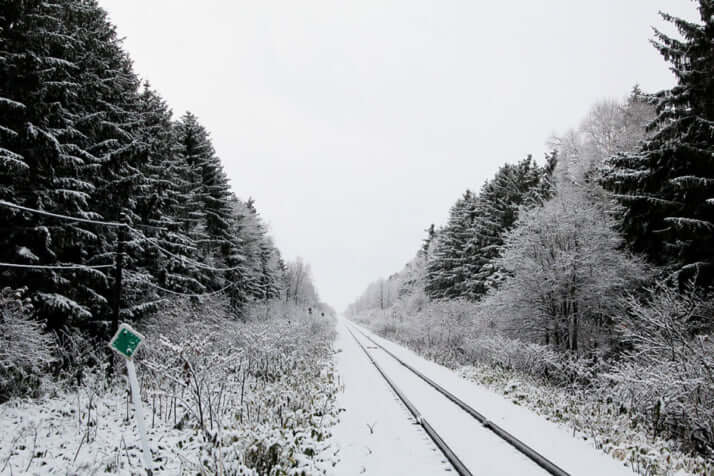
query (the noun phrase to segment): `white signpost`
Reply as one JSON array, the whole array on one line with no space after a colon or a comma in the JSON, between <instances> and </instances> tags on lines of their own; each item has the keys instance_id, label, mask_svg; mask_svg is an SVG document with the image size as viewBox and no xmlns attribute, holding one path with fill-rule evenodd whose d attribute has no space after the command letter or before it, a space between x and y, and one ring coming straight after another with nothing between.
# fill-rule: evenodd
<instances>
[{"instance_id":1,"label":"white signpost","mask_svg":"<svg viewBox=\"0 0 714 476\"><path fill-rule=\"evenodd\" d=\"M137 425L142 448L145 469L151 475L151 455L148 444L144 423L143 409L140 396L140 391L134 364L132 357L144 340L144 336L127 324L122 323L108 345L111 349L125 358L132 397Z\"/></svg>"}]
</instances>

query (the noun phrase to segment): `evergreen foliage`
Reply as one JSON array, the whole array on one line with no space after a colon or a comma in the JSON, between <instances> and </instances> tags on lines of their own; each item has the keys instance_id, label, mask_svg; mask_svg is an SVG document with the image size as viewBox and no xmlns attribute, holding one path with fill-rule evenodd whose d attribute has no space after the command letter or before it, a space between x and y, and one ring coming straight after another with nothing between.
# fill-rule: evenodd
<instances>
[{"instance_id":1,"label":"evergreen foliage","mask_svg":"<svg viewBox=\"0 0 714 476\"><path fill-rule=\"evenodd\" d=\"M439 240L431 260L427 263L425 289L426 293L433 299L446 298L453 298L463 295L465 291L464 283L469 271L466 253L466 249L469 239L469 229L476 217L477 197L468 189L451 208L447 224L439 233Z\"/></svg>"},{"instance_id":2,"label":"evergreen foliage","mask_svg":"<svg viewBox=\"0 0 714 476\"><path fill-rule=\"evenodd\" d=\"M546 156L546 164L542 167L537 165L530 156L515 164L504 164L493 178L484 184L478 196L468 190L451 209L448 224L440 231L438 242L426 265L426 293L431 299L450 298L463 298L477 300L501 279L493 262L499 255L504 233L512 227L522 206L531 206L541 202L552 194L551 176L556 162L556 154Z\"/></svg>"},{"instance_id":3,"label":"evergreen foliage","mask_svg":"<svg viewBox=\"0 0 714 476\"><path fill-rule=\"evenodd\" d=\"M154 309L161 300L176 293L198 295L225 290L239 315L250 300L265 300L280 296L285 269L251 201L246 205L232 194L225 171L211 143L209 134L191 112L176 121L163 99L146 84L142 86L114 28L95 0L31 1L6 0L0 10L0 201L54 214L49 216L0 205L0 261L25 265L73 265L73 269L0 268L0 286L27 287L36 315L52 328L71 327L88 329L102 335L109 330L116 275L111 266L121 258L123 269L120 304L122 319L137 319ZM57 215L80 218L91 222L68 220Z\"/></svg>"},{"instance_id":4,"label":"evergreen foliage","mask_svg":"<svg viewBox=\"0 0 714 476\"><path fill-rule=\"evenodd\" d=\"M466 248L469 272L465 283L466 291L462 296L477 300L504 279L494 261L501 253L504 233L512 228L518 216L520 207L531 207L539 204L552 195L553 189L550 178L556 163L556 153L546 156L546 163L544 167L539 167L530 156L514 165L507 164L502 167L493 179L485 184L480 192L476 217L471 226L469 241Z\"/></svg>"},{"instance_id":5,"label":"evergreen foliage","mask_svg":"<svg viewBox=\"0 0 714 476\"><path fill-rule=\"evenodd\" d=\"M669 63L677 79L677 86L657 94L656 117L649 127L654 134L634 153L619 155L609 159L603 182L605 187L615 192L624 207L623 229L634 250L646 252L656 264L667 266L685 280L697 274L703 282L711 282L714 251L714 48L714 2L710 0L699 0L700 24L691 22L662 13L662 17L676 26L682 37L676 40L655 29L653 44Z\"/></svg>"}]
</instances>

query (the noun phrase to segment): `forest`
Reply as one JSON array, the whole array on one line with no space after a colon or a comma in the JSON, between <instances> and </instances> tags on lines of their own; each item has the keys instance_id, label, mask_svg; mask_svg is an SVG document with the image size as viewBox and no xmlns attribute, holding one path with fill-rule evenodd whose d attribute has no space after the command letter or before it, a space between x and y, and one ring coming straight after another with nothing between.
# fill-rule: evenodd
<instances>
[{"instance_id":1,"label":"forest","mask_svg":"<svg viewBox=\"0 0 714 476\"><path fill-rule=\"evenodd\" d=\"M505 164L476 191L466 190L449 210L448 222L441 227L429 226L417 255L398 272L374 282L348 307L347 315L439 362L462 370L480 382L527 401L522 403L594 435L605 448L627 432L606 421L614 415L624 415L623 424L648 435L644 440L672 440L687 453L709 458L714 448L714 345L711 339L714 311L714 101L714 2L699 0L700 23L660 14L677 28L679 39L656 30L652 42L676 76L676 87L658 92L646 92L636 85L623 100L604 99L593 105L579 125L550 139L551 151L539 163L531 157ZM647 469L655 474L668 464L657 456L644 458ZM546 397L540 389L550 388Z\"/></svg>"},{"instance_id":2,"label":"forest","mask_svg":"<svg viewBox=\"0 0 714 476\"><path fill-rule=\"evenodd\" d=\"M294 467L309 467L313 462L291 458L294 451L307 451L322 438L318 426L300 415L331 411L332 382L313 375L329 365L329 342L334 311L319 300L307 262L283 260L254 201L235 196L208 132L191 111L176 118L162 97L137 75L106 12L93 0L30 1L1 1L0 12L0 398L23 416L2 422L7 430L1 441L0 472L50 471L55 465L74 474L96 471L124 472L140 466L135 448L128 448L122 437L123 425L116 421L126 397L124 371L106 344L121 322L131 322L154 343L138 360L142 374L142 394L152 402L151 434L170 439L173 445L157 448L154 469L176 472L227 471L288 461ZM294 429L280 448L250 447L276 428ZM36 432L42 424L27 415L53 414L40 458ZM66 428L78 426L78 449L65 447ZM265 411L267 401L281 408L279 416ZM296 392L298 384L308 378L312 387ZM223 460L230 447L241 456ZM308 427L314 430L309 436L293 437ZM53 411L42 398L53 396Z\"/></svg>"},{"instance_id":3,"label":"forest","mask_svg":"<svg viewBox=\"0 0 714 476\"><path fill-rule=\"evenodd\" d=\"M191 111L175 115L164 98L138 75L116 29L96 0L0 0L0 419L0 473L135 474L142 469L170 474L325 474L341 459L329 438L344 409L336 403L345 385L335 366L336 312L320 298L307 261L284 259L256 202L233 188L208 131ZM549 151L543 158L514 157L478 188L460 191L444 225L428 224L422 244L404 268L369 285L345 312L347 317L557 423L564 423L640 474L712 473L714 447L714 30L714 0L698 0L699 21L661 15L680 33L677 37L655 30L652 43L676 77L674 88L649 92L636 85L620 99L604 98L593 105L578 125L549 139ZM129 439L137 425L122 361L106 345L121 323L131 323L150 341L136 357L151 449L151 462L142 463L139 447Z\"/></svg>"}]
</instances>

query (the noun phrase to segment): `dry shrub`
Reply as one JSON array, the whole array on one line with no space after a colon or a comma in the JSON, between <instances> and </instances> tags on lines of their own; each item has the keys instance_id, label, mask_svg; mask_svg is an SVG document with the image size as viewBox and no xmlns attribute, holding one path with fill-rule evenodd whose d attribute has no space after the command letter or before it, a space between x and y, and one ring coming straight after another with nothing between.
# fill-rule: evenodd
<instances>
[{"instance_id":1,"label":"dry shrub","mask_svg":"<svg viewBox=\"0 0 714 476\"><path fill-rule=\"evenodd\" d=\"M628 300L630 315L619 322L619 330L624 342L632 348L625 353L623 361L603 377L603 386L611 391L618 400L639 413L655 435L663 432L684 442L700 453L711 454L714 449L714 343L711 336L714 312L714 303L691 286L682 293L678 289L660 284L648 290L648 297L643 301L633 297Z\"/></svg>"},{"instance_id":2,"label":"dry shrub","mask_svg":"<svg viewBox=\"0 0 714 476\"><path fill-rule=\"evenodd\" d=\"M13 290L5 287L0 293L0 403L14 397L25 396L39 397L42 378L55 359L53 353L55 349L53 337L43 332L43 326L32 318L32 306L29 299L23 299L24 290Z\"/></svg>"}]
</instances>

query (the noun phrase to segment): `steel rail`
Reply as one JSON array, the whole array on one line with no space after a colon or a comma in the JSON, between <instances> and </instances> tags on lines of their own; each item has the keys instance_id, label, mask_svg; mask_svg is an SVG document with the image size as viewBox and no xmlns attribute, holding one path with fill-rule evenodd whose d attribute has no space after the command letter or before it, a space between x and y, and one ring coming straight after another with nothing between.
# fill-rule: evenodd
<instances>
[{"instance_id":1,"label":"steel rail","mask_svg":"<svg viewBox=\"0 0 714 476\"><path fill-rule=\"evenodd\" d=\"M351 324L361 334L371 342L438 391L486 427L549 473L554 476L571 476L567 472L501 427L470 406L440 385L407 363L387 349L361 330L358 326Z\"/></svg>"},{"instance_id":2,"label":"steel rail","mask_svg":"<svg viewBox=\"0 0 714 476\"><path fill-rule=\"evenodd\" d=\"M348 331L378 371L405 405L417 422L425 431L451 464L460 476L474 476L469 470L420 413L413 404L387 375L355 335L349 327L345 325Z\"/></svg>"}]
</instances>

